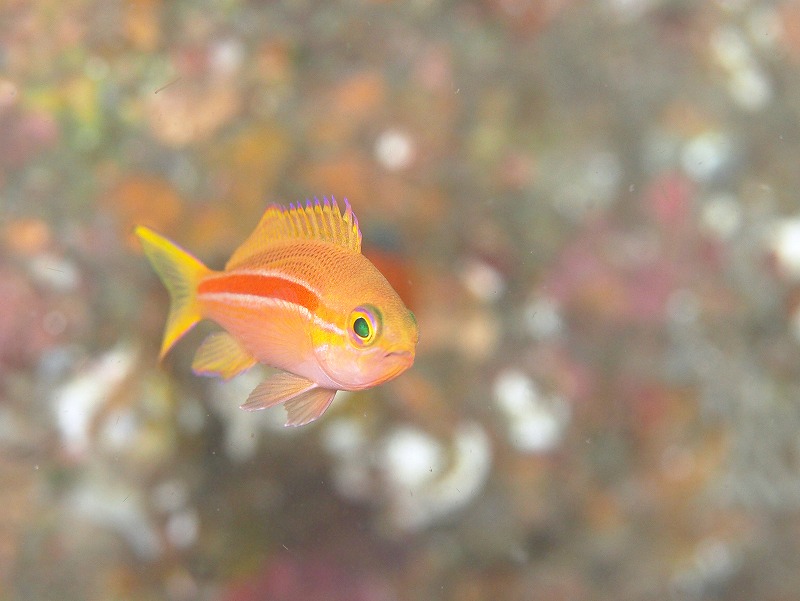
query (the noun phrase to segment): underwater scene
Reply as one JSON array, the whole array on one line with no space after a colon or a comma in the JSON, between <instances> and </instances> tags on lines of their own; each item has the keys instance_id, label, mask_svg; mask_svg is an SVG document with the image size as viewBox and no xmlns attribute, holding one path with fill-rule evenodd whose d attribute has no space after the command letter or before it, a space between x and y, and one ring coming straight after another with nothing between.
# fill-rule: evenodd
<instances>
[{"instance_id":1,"label":"underwater scene","mask_svg":"<svg viewBox=\"0 0 800 601\"><path fill-rule=\"evenodd\" d=\"M792 601L800 599L800 4L794 0L285 0L0 0L0 601Z\"/></svg>"}]
</instances>

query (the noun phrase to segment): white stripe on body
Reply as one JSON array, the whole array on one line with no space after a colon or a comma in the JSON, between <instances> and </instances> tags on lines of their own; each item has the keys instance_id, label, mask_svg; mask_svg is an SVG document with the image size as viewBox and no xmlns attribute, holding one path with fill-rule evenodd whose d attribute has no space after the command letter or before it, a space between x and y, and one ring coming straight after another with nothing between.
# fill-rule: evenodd
<instances>
[{"instance_id":1,"label":"white stripe on body","mask_svg":"<svg viewBox=\"0 0 800 601\"><path fill-rule=\"evenodd\" d=\"M304 306L281 299L277 299L258 295L233 293L227 292L214 292L199 295L201 299L206 299L210 301L234 306L238 305L248 307L256 307L261 306L269 308L281 308L293 310L298 312L315 325L327 331L343 336L347 335L346 331L334 324L324 320L320 317L313 314Z\"/></svg>"}]
</instances>

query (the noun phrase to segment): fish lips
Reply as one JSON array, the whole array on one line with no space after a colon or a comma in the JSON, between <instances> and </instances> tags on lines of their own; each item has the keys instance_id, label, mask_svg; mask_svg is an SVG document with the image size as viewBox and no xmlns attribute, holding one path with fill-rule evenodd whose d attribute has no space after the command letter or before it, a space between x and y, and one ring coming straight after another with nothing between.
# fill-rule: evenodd
<instances>
[{"instance_id":1,"label":"fish lips","mask_svg":"<svg viewBox=\"0 0 800 601\"><path fill-rule=\"evenodd\" d=\"M415 354L413 351L403 350L388 351L384 356L384 361L388 362L392 364L392 368L387 374L386 378L387 380L395 377L410 367L413 363L415 358Z\"/></svg>"},{"instance_id":2,"label":"fish lips","mask_svg":"<svg viewBox=\"0 0 800 601\"><path fill-rule=\"evenodd\" d=\"M409 367L413 363L415 355L413 351L403 350L396 350L385 353L385 359L398 359L406 363L407 363Z\"/></svg>"}]
</instances>

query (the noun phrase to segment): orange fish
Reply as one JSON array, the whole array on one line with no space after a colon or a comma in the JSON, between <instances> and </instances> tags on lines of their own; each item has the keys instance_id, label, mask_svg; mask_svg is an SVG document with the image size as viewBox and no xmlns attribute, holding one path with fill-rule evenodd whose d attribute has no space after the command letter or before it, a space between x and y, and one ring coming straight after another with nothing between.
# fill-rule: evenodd
<instances>
[{"instance_id":1,"label":"orange fish","mask_svg":"<svg viewBox=\"0 0 800 601\"><path fill-rule=\"evenodd\" d=\"M302 425L317 419L329 406L338 390L361 390L386 382L412 366L419 331L414 316L376 267L361 254L361 231L347 199L343 215L335 200L316 200L305 205L269 206L255 230L233 254L223 271L213 271L178 246L147 228L139 225L135 232L142 242L145 254L169 291L171 303L160 354L161 359L200 319L212 319L225 330L210 334L197 350L192 366L196 374L231 378L260 362L281 370L257 386L241 407L246 410L259 410L283 403L288 413L287 425Z\"/></svg>"}]
</instances>

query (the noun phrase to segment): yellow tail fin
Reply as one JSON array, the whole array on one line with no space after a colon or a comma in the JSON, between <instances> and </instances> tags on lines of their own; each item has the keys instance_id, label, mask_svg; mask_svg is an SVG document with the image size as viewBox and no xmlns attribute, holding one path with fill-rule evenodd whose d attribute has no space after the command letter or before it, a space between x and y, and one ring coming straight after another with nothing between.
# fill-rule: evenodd
<instances>
[{"instance_id":1,"label":"yellow tail fin","mask_svg":"<svg viewBox=\"0 0 800 601\"><path fill-rule=\"evenodd\" d=\"M134 231L142 243L144 251L150 262L169 292L171 302L160 353L161 360L175 343L195 325L203 317L196 295L197 286L201 278L210 271L207 267L180 247L146 227L138 226Z\"/></svg>"}]
</instances>

